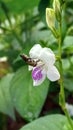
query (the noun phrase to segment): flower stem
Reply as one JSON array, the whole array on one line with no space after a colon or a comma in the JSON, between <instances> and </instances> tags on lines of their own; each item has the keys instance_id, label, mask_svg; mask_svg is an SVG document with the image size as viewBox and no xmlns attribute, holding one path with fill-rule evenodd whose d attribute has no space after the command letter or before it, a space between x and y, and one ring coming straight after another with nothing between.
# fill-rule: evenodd
<instances>
[{"instance_id":1,"label":"flower stem","mask_svg":"<svg viewBox=\"0 0 73 130\"><path fill-rule=\"evenodd\" d=\"M62 61L61 57L62 53L62 17L61 20L59 23L59 36L58 40L59 48L59 62L60 76L60 88L59 99L59 103L67 118L71 128L71 130L73 130L73 123L69 114L66 107L65 100L65 96L63 82L63 74Z\"/></svg>"}]
</instances>

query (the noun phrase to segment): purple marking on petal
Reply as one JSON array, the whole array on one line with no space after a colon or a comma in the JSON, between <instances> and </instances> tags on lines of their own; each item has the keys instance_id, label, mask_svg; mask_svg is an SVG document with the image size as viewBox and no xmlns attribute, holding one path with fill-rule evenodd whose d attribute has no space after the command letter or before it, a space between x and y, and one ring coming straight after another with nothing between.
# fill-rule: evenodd
<instances>
[{"instance_id":1,"label":"purple marking on petal","mask_svg":"<svg viewBox=\"0 0 73 130\"><path fill-rule=\"evenodd\" d=\"M42 71L40 67L35 67L32 72L32 77L34 80L38 80L42 79L43 76Z\"/></svg>"}]
</instances>

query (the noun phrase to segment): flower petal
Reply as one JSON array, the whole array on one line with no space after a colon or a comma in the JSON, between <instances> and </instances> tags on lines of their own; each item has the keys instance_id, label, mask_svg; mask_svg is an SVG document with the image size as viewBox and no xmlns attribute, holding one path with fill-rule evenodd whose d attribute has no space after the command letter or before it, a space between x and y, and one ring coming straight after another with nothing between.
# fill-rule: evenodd
<instances>
[{"instance_id":1,"label":"flower petal","mask_svg":"<svg viewBox=\"0 0 73 130\"><path fill-rule=\"evenodd\" d=\"M43 48L39 45L41 44L37 44L33 46L30 51L29 54L31 58L38 58L39 55L38 55L42 49Z\"/></svg>"},{"instance_id":2,"label":"flower petal","mask_svg":"<svg viewBox=\"0 0 73 130\"><path fill-rule=\"evenodd\" d=\"M56 80L60 79L60 75L56 67L54 66L50 66L52 67L48 67L47 75L48 79L52 81L56 81Z\"/></svg>"},{"instance_id":3,"label":"flower petal","mask_svg":"<svg viewBox=\"0 0 73 130\"><path fill-rule=\"evenodd\" d=\"M33 68L34 67L29 65L28 68L28 69L30 72Z\"/></svg>"},{"instance_id":4,"label":"flower petal","mask_svg":"<svg viewBox=\"0 0 73 130\"><path fill-rule=\"evenodd\" d=\"M38 75L36 75L36 76L34 75L35 76L33 80L33 86L37 86L40 85L45 79L46 78L46 70L45 69L40 72L42 73L42 76L40 74L38 78ZM37 77L36 76L37 76ZM41 78L40 78L41 77ZM35 80L34 80L35 79Z\"/></svg>"},{"instance_id":5,"label":"flower petal","mask_svg":"<svg viewBox=\"0 0 73 130\"><path fill-rule=\"evenodd\" d=\"M48 66L49 65L53 65L55 62L55 55L51 49L49 48L43 48L40 53L39 55L39 59L40 59Z\"/></svg>"}]
</instances>

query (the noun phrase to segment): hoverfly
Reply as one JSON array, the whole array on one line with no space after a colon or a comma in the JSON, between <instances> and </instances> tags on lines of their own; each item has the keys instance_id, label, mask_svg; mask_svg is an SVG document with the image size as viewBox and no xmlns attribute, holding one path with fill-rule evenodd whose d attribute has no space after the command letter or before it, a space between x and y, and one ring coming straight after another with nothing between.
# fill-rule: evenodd
<instances>
[{"instance_id":1,"label":"hoverfly","mask_svg":"<svg viewBox=\"0 0 73 130\"><path fill-rule=\"evenodd\" d=\"M30 65L34 67L37 65L37 61L36 61L33 59L24 54L22 54L20 55L23 60L29 65Z\"/></svg>"}]
</instances>

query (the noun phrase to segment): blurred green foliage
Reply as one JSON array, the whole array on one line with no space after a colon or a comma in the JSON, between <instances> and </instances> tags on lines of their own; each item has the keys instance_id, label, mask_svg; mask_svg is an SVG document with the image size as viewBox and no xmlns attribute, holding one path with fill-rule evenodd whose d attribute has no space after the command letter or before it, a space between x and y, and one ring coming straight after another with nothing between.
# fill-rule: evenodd
<instances>
[{"instance_id":1,"label":"blurred green foliage","mask_svg":"<svg viewBox=\"0 0 73 130\"><path fill-rule=\"evenodd\" d=\"M1 77L0 82L0 112L2 112L8 115L14 119L15 119L13 106L18 112L19 112L20 116L29 121L30 121L38 117L41 111L48 93L50 87L51 88L52 88L52 84L46 80L44 84L36 88L33 88L31 76L30 72L28 72L28 68L26 67L26 63L21 60L20 55L22 53L29 55L29 51L32 46L37 43L41 44L44 48L44 46L49 47L54 51L57 56L58 54L58 46L56 40L47 26L45 19L45 11L46 7L51 7L52 5L52 0L4 0L0 0L0 56L1 58L5 56L7 57L7 59L6 63L9 65L5 66L1 67L1 63L2 64L5 64L0 61L0 77ZM73 1L71 0L67 0L65 7L64 5L63 20L63 30L62 34L63 39L62 48L63 51L62 56L64 75L64 83L65 89L69 94L73 94ZM54 86L60 87L59 86L55 81ZM53 91L55 92L56 88L53 87ZM14 100L15 98L16 102ZM41 129L40 126L39 129ZM63 2L62 0L60 1Z\"/></svg>"}]
</instances>

